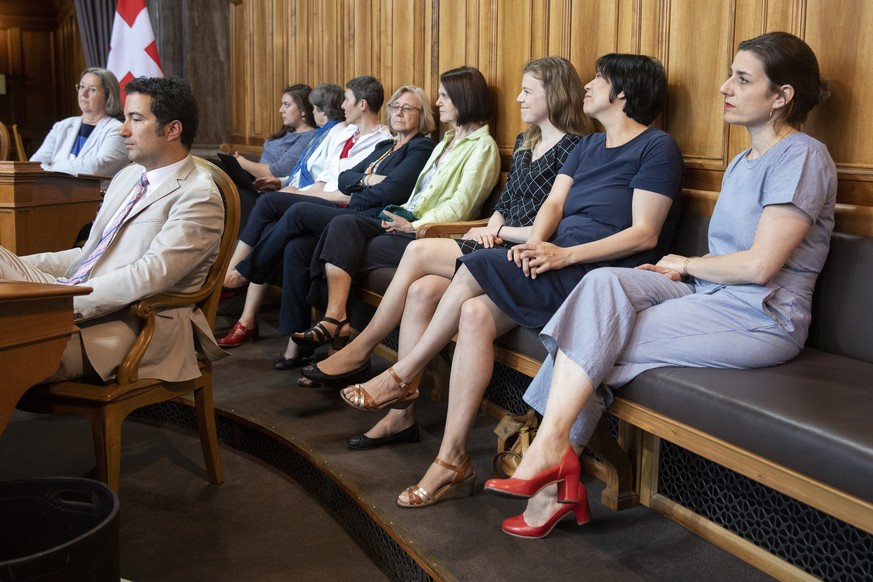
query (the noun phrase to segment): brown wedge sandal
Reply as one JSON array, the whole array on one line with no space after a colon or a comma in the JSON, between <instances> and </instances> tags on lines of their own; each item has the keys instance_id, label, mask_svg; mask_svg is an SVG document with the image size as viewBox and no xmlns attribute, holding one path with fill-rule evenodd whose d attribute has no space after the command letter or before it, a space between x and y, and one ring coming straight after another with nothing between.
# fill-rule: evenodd
<instances>
[{"instance_id":1,"label":"brown wedge sandal","mask_svg":"<svg viewBox=\"0 0 873 582\"><path fill-rule=\"evenodd\" d=\"M377 404L361 383L346 387L353 390L352 394L347 396L345 392L341 390L340 395L343 401L349 406L358 410L367 411L375 411L387 408L407 408L419 395L418 385L421 377L419 377L409 383L402 381L393 370L393 368L389 368L388 372L391 376L399 385L401 392L398 396L381 404Z\"/></svg>"},{"instance_id":2,"label":"brown wedge sandal","mask_svg":"<svg viewBox=\"0 0 873 582\"><path fill-rule=\"evenodd\" d=\"M471 465L470 458L468 455L459 466L448 463L439 458L435 458L434 463L455 472L455 476L451 481L440 486L435 492L431 493L417 485L408 487L404 492L408 501L403 501L399 496L396 501L398 506L406 508L419 508L429 506L444 500L462 498L472 495L476 477L475 471L471 471L469 475L464 476Z\"/></svg>"}]
</instances>

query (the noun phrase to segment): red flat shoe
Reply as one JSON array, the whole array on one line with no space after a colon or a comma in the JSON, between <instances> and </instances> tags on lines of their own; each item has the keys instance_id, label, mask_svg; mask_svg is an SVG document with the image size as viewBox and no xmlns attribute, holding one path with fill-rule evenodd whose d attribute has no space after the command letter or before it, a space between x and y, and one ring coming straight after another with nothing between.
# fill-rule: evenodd
<instances>
[{"instance_id":1,"label":"red flat shoe","mask_svg":"<svg viewBox=\"0 0 873 582\"><path fill-rule=\"evenodd\" d=\"M568 446L559 464L548 468L528 480L516 478L488 480L484 486L484 490L497 495L514 498L529 498L534 496L547 486L558 482L558 489L557 498L559 503L575 503L579 500L576 494L581 468L578 457L572 447Z\"/></svg>"},{"instance_id":2,"label":"red flat shoe","mask_svg":"<svg viewBox=\"0 0 873 582\"><path fill-rule=\"evenodd\" d=\"M237 322L226 336L216 340L219 346L228 348L233 347L237 347L248 341L258 339L259 335L258 325L248 328Z\"/></svg>"},{"instance_id":3,"label":"red flat shoe","mask_svg":"<svg viewBox=\"0 0 873 582\"><path fill-rule=\"evenodd\" d=\"M525 522L523 514L508 518L502 524L502 529L505 533L517 537L529 539L538 539L547 536L555 526L564 516L572 511L575 516L578 525L582 525L590 521L590 511L587 499L587 494L582 484L578 482L574 494L580 499L575 503L562 504L543 525L535 527L529 525Z\"/></svg>"}]
</instances>

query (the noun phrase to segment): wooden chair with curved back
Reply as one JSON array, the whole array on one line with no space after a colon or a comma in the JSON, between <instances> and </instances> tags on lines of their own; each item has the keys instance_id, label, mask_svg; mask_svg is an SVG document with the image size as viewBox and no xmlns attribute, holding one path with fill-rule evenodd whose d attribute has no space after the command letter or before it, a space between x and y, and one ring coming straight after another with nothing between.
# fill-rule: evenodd
<instances>
[{"instance_id":1,"label":"wooden chair with curved back","mask_svg":"<svg viewBox=\"0 0 873 582\"><path fill-rule=\"evenodd\" d=\"M96 456L98 477L117 492L120 478L121 428L124 419L133 411L144 406L174 399L193 392L199 434L209 481L219 485L223 480L218 448L213 397L211 361L200 358L201 377L183 382L167 382L151 378L138 378L139 365L154 334L156 311L161 308L197 304L213 328L224 277L237 236L239 220L239 199L236 187L224 172L209 162L195 157L195 163L211 175L221 193L225 207L225 225L218 256L200 290L189 294L166 293L140 300L128 307L131 313L142 320L142 326L134 344L120 365L115 380L109 383L85 379L43 384L32 387L19 402L18 408L32 412L76 414L90 421Z\"/></svg>"},{"instance_id":2,"label":"wooden chair with curved back","mask_svg":"<svg viewBox=\"0 0 873 582\"><path fill-rule=\"evenodd\" d=\"M17 158L18 161L28 161L28 159L20 132L19 132L17 124L13 124L12 129L14 142L16 146Z\"/></svg>"},{"instance_id":3,"label":"wooden chair with curved back","mask_svg":"<svg viewBox=\"0 0 873 582\"><path fill-rule=\"evenodd\" d=\"M4 161L8 159L10 148L10 134L6 125L2 122L0 122L0 161Z\"/></svg>"}]
</instances>

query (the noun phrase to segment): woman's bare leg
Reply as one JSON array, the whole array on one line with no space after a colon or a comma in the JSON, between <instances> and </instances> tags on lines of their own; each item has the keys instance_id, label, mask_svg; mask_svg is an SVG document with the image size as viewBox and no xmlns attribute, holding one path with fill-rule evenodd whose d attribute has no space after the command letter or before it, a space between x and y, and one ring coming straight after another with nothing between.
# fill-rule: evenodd
<instances>
[{"instance_id":1,"label":"woman's bare leg","mask_svg":"<svg viewBox=\"0 0 873 582\"><path fill-rule=\"evenodd\" d=\"M224 286L230 288L236 288L241 286L238 277L240 277L239 273L234 268L251 253L252 247L245 243L238 240L236 248L235 248L228 266L224 282Z\"/></svg>"},{"instance_id":2,"label":"woman's bare leg","mask_svg":"<svg viewBox=\"0 0 873 582\"><path fill-rule=\"evenodd\" d=\"M393 278L369 324L357 337L344 348L318 364L319 370L326 374L334 375L350 371L364 364L373 350L400 322L403 316L403 325L407 326L405 313L409 304L408 292L413 283L428 275L435 275L445 280L444 291L454 272L455 261L462 254L457 243L449 239L425 239L418 241L413 241L407 248ZM421 308L433 312L428 303L421 303ZM424 301L427 297L419 297L414 301ZM414 333L415 341L421 336Z\"/></svg>"},{"instance_id":3,"label":"woman's bare leg","mask_svg":"<svg viewBox=\"0 0 873 582\"><path fill-rule=\"evenodd\" d=\"M465 302L462 307L457 342L452 364L446 426L438 457L448 463L459 466L466 457L468 439L480 405L493 371L494 353L494 340L517 325L486 296L480 295ZM418 485L431 493L455 477L455 473L437 464L432 463ZM400 497L401 502L409 502L404 493Z\"/></svg>"},{"instance_id":4,"label":"woman's bare leg","mask_svg":"<svg viewBox=\"0 0 873 582\"><path fill-rule=\"evenodd\" d=\"M536 436L515 472L513 478L528 479L549 467L560 463L562 456L570 444L570 429L588 399L595 392L591 381L584 369L559 350L556 354L550 391L543 419ZM557 485L551 485L529 500L524 513L525 523L535 527L544 524L559 507L556 499ZM581 447L573 446L577 454L581 453Z\"/></svg>"},{"instance_id":5,"label":"woman's bare leg","mask_svg":"<svg viewBox=\"0 0 873 582\"><path fill-rule=\"evenodd\" d=\"M246 328L251 328L257 325L258 315L267 291L267 285L263 284L257 284L251 283L247 289L243 311L238 321Z\"/></svg>"},{"instance_id":6,"label":"woman's bare leg","mask_svg":"<svg viewBox=\"0 0 873 582\"><path fill-rule=\"evenodd\" d=\"M469 299L481 295L483 291L469 271L463 265L457 272L434 313L431 323L427 327L420 340L410 351L393 366L395 374L409 383L419 375L427 364L451 339L457 331L462 305ZM398 396L400 389L388 371L367 382L364 388L377 404ZM346 397L350 397L354 391L347 388L344 392Z\"/></svg>"},{"instance_id":7,"label":"woman's bare leg","mask_svg":"<svg viewBox=\"0 0 873 582\"><path fill-rule=\"evenodd\" d=\"M427 275L418 279L409 287L403 312L398 349L398 358L405 356L420 339L432 318L435 310L450 283L450 279L435 275ZM369 430L364 434L369 438L383 438L397 433L413 425L415 421L415 407L414 403L405 409L392 409Z\"/></svg>"},{"instance_id":8,"label":"woman's bare leg","mask_svg":"<svg viewBox=\"0 0 873 582\"><path fill-rule=\"evenodd\" d=\"M351 275L342 269L330 263L325 263L325 272L328 289L328 303L325 310L325 317L329 317L339 321L345 320L347 316L346 306L352 283L352 279ZM323 321L320 323L326 328L328 333L333 335L342 330L337 330L337 325ZM349 326L344 326L347 332Z\"/></svg>"}]
</instances>

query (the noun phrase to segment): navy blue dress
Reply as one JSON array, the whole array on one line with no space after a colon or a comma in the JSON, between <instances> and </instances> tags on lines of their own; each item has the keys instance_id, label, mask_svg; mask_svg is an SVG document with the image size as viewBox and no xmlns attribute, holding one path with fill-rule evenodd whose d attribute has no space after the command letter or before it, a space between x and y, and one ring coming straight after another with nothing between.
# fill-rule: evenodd
<instances>
[{"instance_id":1,"label":"navy blue dress","mask_svg":"<svg viewBox=\"0 0 873 582\"><path fill-rule=\"evenodd\" d=\"M550 241L559 247L569 247L606 238L631 226L633 194L634 189L648 190L669 197L673 202L656 246L652 249L614 260L573 265L538 275L536 279L527 278L521 269L507 259L505 249L480 250L460 257L457 261L466 266L489 298L514 321L523 327L541 327L547 322L586 273L595 268L605 265L631 267L648 262L655 262L669 252L679 214L679 203L684 167L681 152L672 137L659 129L649 128L621 147L605 148L605 134L599 133L583 137L566 162L561 172L574 180L564 205L563 217Z\"/></svg>"}]
</instances>

